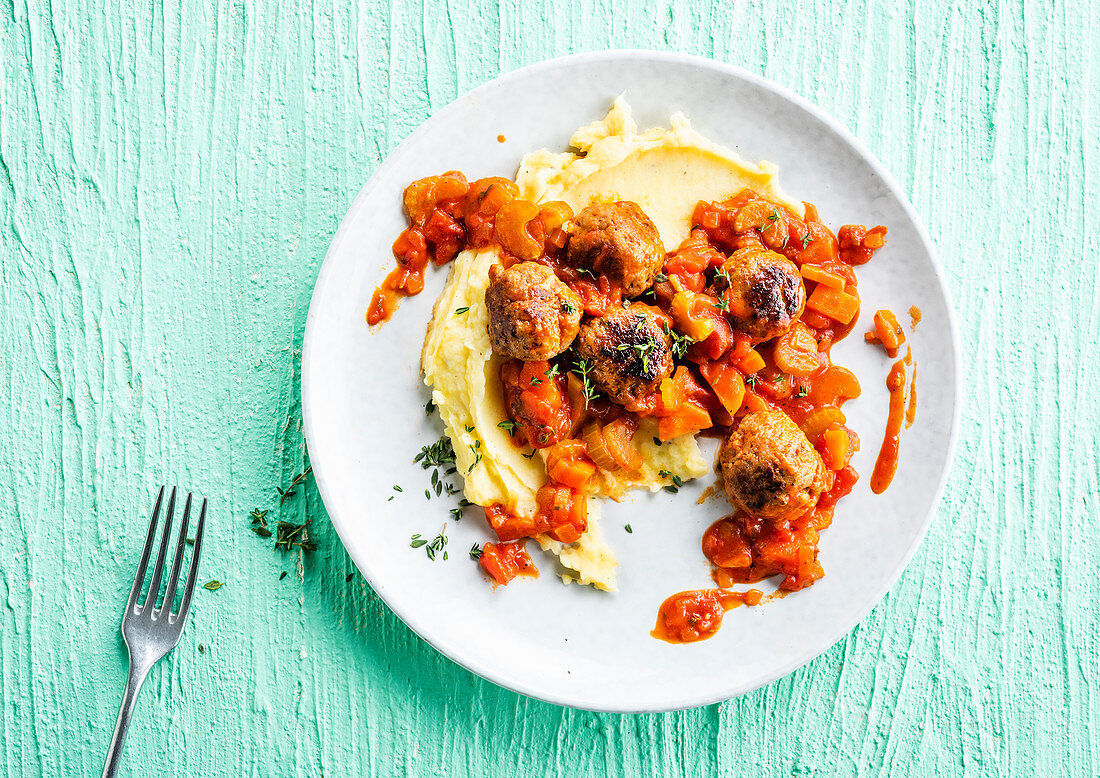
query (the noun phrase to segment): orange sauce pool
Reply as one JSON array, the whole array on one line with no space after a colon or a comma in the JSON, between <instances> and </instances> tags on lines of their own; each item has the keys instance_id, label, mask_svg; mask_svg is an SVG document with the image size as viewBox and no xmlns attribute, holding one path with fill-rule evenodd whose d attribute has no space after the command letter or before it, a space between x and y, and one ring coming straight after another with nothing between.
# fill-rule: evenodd
<instances>
[{"instance_id":1,"label":"orange sauce pool","mask_svg":"<svg viewBox=\"0 0 1100 778\"><path fill-rule=\"evenodd\" d=\"M890 394L888 418L883 442L876 460L870 483L872 491L876 494L882 494L890 485L897 469L901 431L906 411L905 385L906 381L905 360L901 359L894 363L887 377L886 386Z\"/></svg>"},{"instance_id":2,"label":"orange sauce pool","mask_svg":"<svg viewBox=\"0 0 1100 778\"><path fill-rule=\"evenodd\" d=\"M915 329L922 319L922 312L916 305L910 307L909 312L911 320L911 329Z\"/></svg>"},{"instance_id":3,"label":"orange sauce pool","mask_svg":"<svg viewBox=\"0 0 1100 778\"><path fill-rule=\"evenodd\" d=\"M722 623L724 612L742 604L757 605L765 598L759 589L751 589L741 592L726 591L721 589L706 589L680 592L669 597L660 606L656 623L650 635L670 643L689 643L708 639L716 634Z\"/></svg>"}]
</instances>

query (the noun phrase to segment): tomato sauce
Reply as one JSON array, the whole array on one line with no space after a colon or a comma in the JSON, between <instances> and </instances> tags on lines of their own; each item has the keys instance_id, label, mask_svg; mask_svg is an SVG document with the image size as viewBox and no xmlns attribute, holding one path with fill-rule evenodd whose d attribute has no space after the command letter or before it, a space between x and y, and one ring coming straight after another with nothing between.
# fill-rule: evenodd
<instances>
[{"instance_id":1,"label":"tomato sauce","mask_svg":"<svg viewBox=\"0 0 1100 778\"><path fill-rule=\"evenodd\" d=\"M743 414L764 408L782 409L802 430L829 467L830 486L813 510L791 521L764 521L741 510L712 524L701 543L719 589L682 592L667 599L660 609L653 636L673 643L709 639L720 627L723 613L735 604L758 604L766 600L757 589L729 592L729 588L781 575L777 597L810 586L825 574L817 558L820 532L831 524L836 503L851 491L860 476L848 463L859 446L859 436L847 427L842 405L862 392L853 373L831 363L831 347L850 333L858 318L859 300L854 266L864 264L885 242L886 227L843 226L835 237L809 203L803 217L748 190L721 203L701 203L695 208L693 233L666 261L664 272L674 289L655 288L659 306L668 311L678 330L706 337L688 348L688 360L694 363L716 398L700 400L716 420L724 409L726 418L704 431L722 434ZM755 345L734 335L723 343L721 330L700 319L716 306L676 305L685 290L693 292L693 303L716 289L707 272L725 262L728 253L746 249L775 251L798 265L807 291L807 305L799 321L777 339ZM891 314L880 316L900 345L904 337Z\"/></svg>"},{"instance_id":2,"label":"tomato sauce","mask_svg":"<svg viewBox=\"0 0 1100 778\"><path fill-rule=\"evenodd\" d=\"M872 491L876 494L882 494L889 486L897 469L900 440L900 434L905 414L905 386L906 382L905 359L897 361L891 368L886 381L887 388L890 393L889 410L884 439L875 464L870 483Z\"/></svg>"},{"instance_id":3,"label":"tomato sauce","mask_svg":"<svg viewBox=\"0 0 1100 778\"><path fill-rule=\"evenodd\" d=\"M909 388L908 404L906 412L905 425L906 429L910 428L915 420L917 396L916 391L916 365L912 364Z\"/></svg>"},{"instance_id":4,"label":"tomato sauce","mask_svg":"<svg viewBox=\"0 0 1100 778\"><path fill-rule=\"evenodd\" d=\"M671 643L689 643L708 639L716 634L722 623L723 616L726 611L741 604L758 605L765 597L759 589L752 589L742 592L735 592L718 589L683 591L668 597L659 608L657 620L651 636Z\"/></svg>"},{"instance_id":5,"label":"tomato sauce","mask_svg":"<svg viewBox=\"0 0 1100 778\"><path fill-rule=\"evenodd\" d=\"M779 576L781 594L808 586L825 574L817 560L819 533L831 524L835 503L851 490L859 476L849 463L860 439L847 425L842 405L862 392L854 373L832 363L831 348L854 329L861 309L855 267L866 263L885 242L886 228L847 224L834 234L810 203L801 215L748 189L725 201L697 203L689 238L668 254L655 284L638 298L663 322L674 349L675 370L655 391L627 409L595 396L583 366L575 364L567 353L546 362L505 362L499 372L508 418L504 423L517 447L543 450L548 482L537 491L535 516L519 518L500 505L485 506L486 520L500 542L485 544L479 562L499 585L536 572L523 546L524 538L545 535L564 543L576 542L587 529L587 497L598 488L598 472L629 474L641 466L642 455L633 442L641 416L655 417L661 442L689 433L722 437L746 414L772 407L784 411L802 430L828 467L828 487L813 510L788 522L765 521L738 511L709 528L701 543L720 588L675 594L664 603L653 635L678 643L708 638L719 628L724 611L739 604L755 605L767 600L759 590L729 591L729 587ZM625 300L618 284L565 262L574 212L565 202L534 203L520 198L516 183L500 177L471 181L453 171L410 183L402 196L409 224L393 244L396 265L374 293L366 317L372 327L392 316L401 298L422 292L428 265L444 265L465 249L495 247L504 266L527 260L545 264L580 297L585 314L598 317ZM761 342L743 334L731 305L730 256L774 252L797 267L805 290L805 306L798 320L780 336Z\"/></svg>"},{"instance_id":6,"label":"tomato sauce","mask_svg":"<svg viewBox=\"0 0 1100 778\"><path fill-rule=\"evenodd\" d=\"M519 198L519 189L513 181L499 177L489 177L469 182L460 171L449 172L415 181L404 190L403 201L409 224L391 246L398 264L373 294L366 316L369 325L374 326L390 319L402 297L418 295L424 287L424 273L430 262L438 266L448 263L464 249L498 246L505 266L521 260L534 260L553 265L560 257L568 238L564 226L573 215L571 208L563 202L536 204Z\"/></svg>"},{"instance_id":7,"label":"tomato sauce","mask_svg":"<svg viewBox=\"0 0 1100 778\"><path fill-rule=\"evenodd\" d=\"M496 585L505 585L518 576L537 577L539 573L525 548L525 541L501 543L484 543L478 562L483 569L492 579Z\"/></svg>"}]
</instances>

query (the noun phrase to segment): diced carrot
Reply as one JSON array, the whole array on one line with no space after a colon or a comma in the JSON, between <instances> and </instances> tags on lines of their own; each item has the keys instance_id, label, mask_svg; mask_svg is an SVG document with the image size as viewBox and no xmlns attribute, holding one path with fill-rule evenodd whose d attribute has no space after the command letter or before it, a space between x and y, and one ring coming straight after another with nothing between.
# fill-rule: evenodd
<instances>
[{"instance_id":1,"label":"diced carrot","mask_svg":"<svg viewBox=\"0 0 1100 778\"><path fill-rule=\"evenodd\" d=\"M703 376L709 383L725 409L732 415L740 409L745 396L745 386L742 374L735 368L726 362L706 362L699 367Z\"/></svg>"},{"instance_id":2,"label":"diced carrot","mask_svg":"<svg viewBox=\"0 0 1100 778\"><path fill-rule=\"evenodd\" d=\"M752 374L757 372L765 367L765 362L762 356L754 349L749 349L746 355L739 361L738 366L746 375Z\"/></svg>"},{"instance_id":3,"label":"diced carrot","mask_svg":"<svg viewBox=\"0 0 1100 778\"><path fill-rule=\"evenodd\" d=\"M693 401L689 400L680 405L673 414L660 418L658 424L658 436L662 442L687 434L695 432L712 426L712 420L705 408Z\"/></svg>"},{"instance_id":4,"label":"diced carrot","mask_svg":"<svg viewBox=\"0 0 1100 778\"><path fill-rule=\"evenodd\" d=\"M566 485L576 489L583 489L589 479L595 472L596 467L588 457L585 443L579 440L568 438L549 447L546 451L546 459L547 473L552 481Z\"/></svg>"},{"instance_id":5,"label":"diced carrot","mask_svg":"<svg viewBox=\"0 0 1100 778\"><path fill-rule=\"evenodd\" d=\"M539 508L536 518L540 531L563 543L574 543L587 528L587 501L585 495L565 486L547 484L536 491L536 502Z\"/></svg>"},{"instance_id":6,"label":"diced carrot","mask_svg":"<svg viewBox=\"0 0 1100 778\"><path fill-rule=\"evenodd\" d=\"M874 332L878 340L884 347L890 357L896 357L898 348L905 342L905 335L894 314L890 310L883 309L876 312L874 316Z\"/></svg>"},{"instance_id":7,"label":"diced carrot","mask_svg":"<svg viewBox=\"0 0 1100 778\"><path fill-rule=\"evenodd\" d=\"M847 422L843 412L834 407L822 407L811 414L799 425L808 439L812 442L822 435L826 430L843 426Z\"/></svg>"},{"instance_id":8,"label":"diced carrot","mask_svg":"<svg viewBox=\"0 0 1100 778\"><path fill-rule=\"evenodd\" d=\"M822 435L828 456L826 463L831 470L840 470L847 466L850 456L849 450L850 440L847 430L842 428L832 428L824 431Z\"/></svg>"},{"instance_id":9,"label":"diced carrot","mask_svg":"<svg viewBox=\"0 0 1100 778\"><path fill-rule=\"evenodd\" d=\"M850 294L819 284L807 300L806 306L843 324L849 324L859 311L859 298Z\"/></svg>"},{"instance_id":10,"label":"diced carrot","mask_svg":"<svg viewBox=\"0 0 1100 778\"><path fill-rule=\"evenodd\" d=\"M815 282L834 289L843 290L845 286L845 279L838 274L824 267L810 264L803 264L800 270L804 279Z\"/></svg>"},{"instance_id":11,"label":"diced carrot","mask_svg":"<svg viewBox=\"0 0 1100 778\"><path fill-rule=\"evenodd\" d=\"M861 388L855 375L845 368L833 365L813 379L808 400L814 406L839 405L849 399L859 398L861 392Z\"/></svg>"},{"instance_id":12,"label":"diced carrot","mask_svg":"<svg viewBox=\"0 0 1100 778\"><path fill-rule=\"evenodd\" d=\"M510 513L502 505L491 505L484 508L486 519L500 541L511 541L532 536L538 533L533 519L516 516Z\"/></svg>"},{"instance_id":13,"label":"diced carrot","mask_svg":"<svg viewBox=\"0 0 1100 778\"><path fill-rule=\"evenodd\" d=\"M658 415L668 415L683 402L682 387L671 377L662 380L660 386L660 405L658 411Z\"/></svg>"},{"instance_id":14,"label":"diced carrot","mask_svg":"<svg viewBox=\"0 0 1100 778\"><path fill-rule=\"evenodd\" d=\"M749 412L755 412L769 409L773 407L770 403L759 395L752 391L746 390L742 406L743 409Z\"/></svg>"},{"instance_id":15,"label":"diced carrot","mask_svg":"<svg viewBox=\"0 0 1100 778\"><path fill-rule=\"evenodd\" d=\"M597 469L595 464L587 460L571 459L557 459L552 464L548 463L547 473L551 480L579 490L584 488Z\"/></svg>"},{"instance_id":16,"label":"diced carrot","mask_svg":"<svg viewBox=\"0 0 1100 778\"><path fill-rule=\"evenodd\" d=\"M479 560L479 565L494 579L497 584L506 585L518 575L538 576L538 572L525 549L525 542L496 544L492 543L484 543Z\"/></svg>"},{"instance_id":17,"label":"diced carrot","mask_svg":"<svg viewBox=\"0 0 1100 778\"><path fill-rule=\"evenodd\" d=\"M670 311L678 331L690 337L697 342L701 342L708 338L715 329L715 317L707 315L707 309L714 311L713 299L709 296L687 291L681 291L674 295L670 305Z\"/></svg>"}]
</instances>

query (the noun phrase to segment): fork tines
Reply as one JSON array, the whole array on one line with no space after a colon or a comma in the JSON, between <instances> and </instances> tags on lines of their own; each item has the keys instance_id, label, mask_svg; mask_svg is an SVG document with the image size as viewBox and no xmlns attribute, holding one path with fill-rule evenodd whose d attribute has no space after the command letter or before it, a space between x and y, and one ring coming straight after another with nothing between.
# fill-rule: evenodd
<instances>
[{"instance_id":1,"label":"fork tines","mask_svg":"<svg viewBox=\"0 0 1100 778\"><path fill-rule=\"evenodd\" d=\"M157 496L150 521L148 532L127 606L126 616L146 616L156 622L167 613L167 624L181 624L186 619L196 580L197 566L201 549L208 500L203 498L195 534L192 555L179 610L173 614L172 610L187 542L187 533L193 497L191 492L187 492L171 571L160 608L155 608L160 593L170 534L174 517L177 489L173 487L169 496L159 548L147 595L143 604L139 605L138 600L146 574L150 555L158 527L166 486L162 486Z\"/></svg>"}]
</instances>

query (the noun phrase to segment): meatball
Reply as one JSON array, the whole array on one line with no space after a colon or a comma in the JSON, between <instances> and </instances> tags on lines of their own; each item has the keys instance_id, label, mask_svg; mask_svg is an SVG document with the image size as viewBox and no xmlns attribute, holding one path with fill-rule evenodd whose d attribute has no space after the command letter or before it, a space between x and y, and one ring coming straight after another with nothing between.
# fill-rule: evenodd
<instances>
[{"instance_id":1,"label":"meatball","mask_svg":"<svg viewBox=\"0 0 1100 778\"><path fill-rule=\"evenodd\" d=\"M757 342L769 340L787 332L803 311L806 299L805 287L797 267L790 260L774 252L755 249L743 249L735 252L722 266L722 271L711 287L711 292L729 302L727 312L733 326Z\"/></svg>"},{"instance_id":2,"label":"meatball","mask_svg":"<svg viewBox=\"0 0 1100 778\"><path fill-rule=\"evenodd\" d=\"M582 312L580 298L546 266L536 262L524 261L507 268L497 264L491 267L485 297L489 315L488 331L494 352L526 361L548 360L566 350L576 337Z\"/></svg>"},{"instance_id":3,"label":"meatball","mask_svg":"<svg viewBox=\"0 0 1100 778\"><path fill-rule=\"evenodd\" d=\"M575 348L578 357L589 362L590 376L597 388L613 401L635 411L640 400L658 390L661 381L671 375L674 367L669 336L662 325L663 318L646 304L634 303L628 308L615 307L604 316L587 320L580 329Z\"/></svg>"},{"instance_id":4,"label":"meatball","mask_svg":"<svg viewBox=\"0 0 1100 778\"><path fill-rule=\"evenodd\" d=\"M723 442L719 452L719 460L725 489L731 501L752 515L767 520L778 521L795 519L813 508L828 485L827 471L821 457L798 426L780 410L764 410L748 414Z\"/></svg>"},{"instance_id":5,"label":"meatball","mask_svg":"<svg viewBox=\"0 0 1100 778\"><path fill-rule=\"evenodd\" d=\"M568 247L568 259L572 265L589 269L597 275L605 275L612 281L620 284L626 297L635 297L650 287L663 266L665 252L657 227L635 202L619 201L610 203L596 203L585 208L574 218L574 227Z\"/></svg>"}]
</instances>

